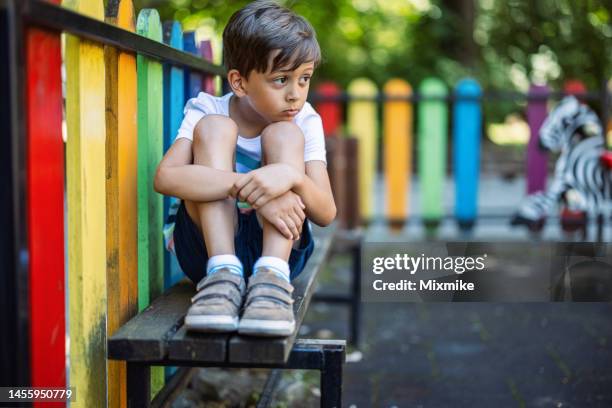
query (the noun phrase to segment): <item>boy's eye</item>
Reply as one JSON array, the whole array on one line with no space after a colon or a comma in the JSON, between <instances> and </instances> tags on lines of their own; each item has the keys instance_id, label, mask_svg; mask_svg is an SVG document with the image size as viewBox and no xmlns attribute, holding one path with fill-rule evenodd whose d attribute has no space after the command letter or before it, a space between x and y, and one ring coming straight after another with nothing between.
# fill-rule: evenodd
<instances>
[{"instance_id":1,"label":"boy's eye","mask_svg":"<svg viewBox=\"0 0 612 408\"><path fill-rule=\"evenodd\" d=\"M304 76L301 78L303 82L307 82L309 81L311 77L309 76Z\"/></svg>"},{"instance_id":2,"label":"boy's eye","mask_svg":"<svg viewBox=\"0 0 612 408\"><path fill-rule=\"evenodd\" d=\"M274 83L281 84L285 84L287 80L287 77L278 77L273 80Z\"/></svg>"}]
</instances>

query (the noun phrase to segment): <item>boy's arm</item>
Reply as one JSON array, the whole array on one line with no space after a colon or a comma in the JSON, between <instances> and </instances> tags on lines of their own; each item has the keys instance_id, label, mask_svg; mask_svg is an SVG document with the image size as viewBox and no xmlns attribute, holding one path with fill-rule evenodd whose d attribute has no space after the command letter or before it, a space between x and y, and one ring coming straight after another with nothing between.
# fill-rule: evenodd
<instances>
[{"instance_id":1,"label":"boy's arm","mask_svg":"<svg viewBox=\"0 0 612 408\"><path fill-rule=\"evenodd\" d=\"M336 208L325 163L317 160L305 162L306 174L299 178L292 189L296 193L300 196L306 208L305 210L307 217L319 226L325 226L331 223L336 217Z\"/></svg>"},{"instance_id":2,"label":"boy's arm","mask_svg":"<svg viewBox=\"0 0 612 408\"><path fill-rule=\"evenodd\" d=\"M220 170L200 165L191 164L193 160L192 151L192 141L181 137L173 143L158 166L154 180L154 189L159 193L192 201L204 202L220 200L228 197L232 186L242 175L233 172Z\"/></svg>"},{"instance_id":3,"label":"boy's arm","mask_svg":"<svg viewBox=\"0 0 612 408\"><path fill-rule=\"evenodd\" d=\"M267 165L246 174L234 184L230 191L230 195L251 204L256 210L271 200L290 190L299 195L306 207L305 211L308 217L318 225L325 226L332 222L336 215L336 209L326 168L325 163L316 159L305 163L305 174L301 173L290 165L283 163L278 163Z\"/></svg>"}]
</instances>

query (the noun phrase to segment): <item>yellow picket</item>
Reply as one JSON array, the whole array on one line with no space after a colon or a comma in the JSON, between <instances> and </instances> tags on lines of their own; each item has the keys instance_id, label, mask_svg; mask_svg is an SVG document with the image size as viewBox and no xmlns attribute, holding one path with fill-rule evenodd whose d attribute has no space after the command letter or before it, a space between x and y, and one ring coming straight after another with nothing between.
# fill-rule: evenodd
<instances>
[{"instance_id":1,"label":"yellow picket","mask_svg":"<svg viewBox=\"0 0 612 408\"><path fill-rule=\"evenodd\" d=\"M386 189L386 208L388 218L392 226L397 227L403 225L408 213L407 193L410 189L410 179L412 172L412 120L413 116L412 105L411 101L399 99L395 100L391 99L385 102L384 107L383 122L384 170ZM384 89L385 96L392 98L403 98L411 96L412 88L407 82L401 79L391 79L385 84Z\"/></svg>"},{"instance_id":2,"label":"yellow picket","mask_svg":"<svg viewBox=\"0 0 612 408\"><path fill-rule=\"evenodd\" d=\"M347 90L349 98L357 98L350 100L348 107L348 133L358 139L359 149L358 170L359 174L360 218L367 221L373 217L373 184L376 171L377 147L376 137L378 124L376 102L377 89L373 81L365 78L357 78L350 83Z\"/></svg>"},{"instance_id":3,"label":"yellow picket","mask_svg":"<svg viewBox=\"0 0 612 408\"><path fill-rule=\"evenodd\" d=\"M105 74L103 46L67 34L65 47L67 139L66 155L68 226L68 269L70 352L70 385L78 390L77 402L70 405L86 407L106 406L107 397L106 376L107 371L106 354L106 312L107 308L106 261L106 242L102 238L106 233L105 184ZM73 10L97 19L103 20L103 2L99 0L64 0L63 5Z\"/></svg>"},{"instance_id":4,"label":"yellow picket","mask_svg":"<svg viewBox=\"0 0 612 408\"><path fill-rule=\"evenodd\" d=\"M106 116L107 134L106 145L107 251L108 303L108 335L112 335L117 329L138 311L137 236L137 84L135 55L107 46L105 50L106 74ZM109 361L108 388L108 407L127 407L125 362ZM134 11L132 0L108 0L105 21L130 31L135 31L134 22Z\"/></svg>"}]
</instances>

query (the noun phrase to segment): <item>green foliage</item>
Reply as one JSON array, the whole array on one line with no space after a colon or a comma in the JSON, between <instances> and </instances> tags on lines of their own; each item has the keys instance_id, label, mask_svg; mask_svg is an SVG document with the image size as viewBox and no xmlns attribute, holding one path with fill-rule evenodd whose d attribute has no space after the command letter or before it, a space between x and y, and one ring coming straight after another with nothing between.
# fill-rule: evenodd
<instances>
[{"instance_id":1,"label":"green foliage","mask_svg":"<svg viewBox=\"0 0 612 408\"><path fill-rule=\"evenodd\" d=\"M527 80L546 81L558 89L566 79L576 78L583 80L589 89L599 89L605 79L609 78L612 73L612 29L610 13L612 9L612 1L608 0L577 1L573 0L542 0L536 1L514 0L504 1L482 0L474 33L475 38L483 50L483 68L490 83L503 87L520 84L522 75Z\"/></svg>"},{"instance_id":2,"label":"green foliage","mask_svg":"<svg viewBox=\"0 0 612 408\"><path fill-rule=\"evenodd\" d=\"M581 78L590 89L598 89L611 74L612 49L611 0L479 0L474 7L472 0L289 0L280 1L308 19L315 27L324 55L324 61L314 79L332 79L344 87L352 79L359 76L371 77L381 86L388 78L399 76L415 85L428 76L438 76L451 85L464 75L474 75L486 88L525 89L530 80L541 81L546 80L558 89L566 78ZM204 24L210 25L219 36L231 14L249 2L244 0L134 0L136 8L153 7L159 10L162 20L177 19L189 30Z\"/></svg>"}]
</instances>

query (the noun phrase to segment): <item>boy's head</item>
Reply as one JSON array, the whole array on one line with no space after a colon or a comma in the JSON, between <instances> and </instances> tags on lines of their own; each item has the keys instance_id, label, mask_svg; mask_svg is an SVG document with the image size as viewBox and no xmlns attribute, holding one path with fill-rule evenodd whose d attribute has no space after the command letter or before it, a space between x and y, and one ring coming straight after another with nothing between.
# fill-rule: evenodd
<instances>
[{"instance_id":1,"label":"boy's head","mask_svg":"<svg viewBox=\"0 0 612 408\"><path fill-rule=\"evenodd\" d=\"M290 10L271 1L255 1L233 14L223 32L223 55L230 85L237 96L248 96L257 111L257 101L263 97L262 102L273 102L270 97L278 100L268 107L273 110L284 107L290 110L294 108L301 109L306 99L310 77L321 59L321 54L314 30L307 21ZM275 118L266 118L272 121L283 119ZM265 112L266 106L261 105Z\"/></svg>"},{"instance_id":2,"label":"boy's head","mask_svg":"<svg viewBox=\"0 0 612 408\"><path fill-rule=\"evenodd\" d=\"M313 27L303 18L297 15L290 10L271 1L255 1L233 14L223 32L223 49L224 63L228 71L235 69L244 77L248 77L252 70L263 73L269 70L275 71L280 68L293 70L303 63L312 61L316 66L320 61L320 51ZM272 67L268 63L273 51L277 51L275 56L272 60Z\"/></svg>"}]
</instances>

